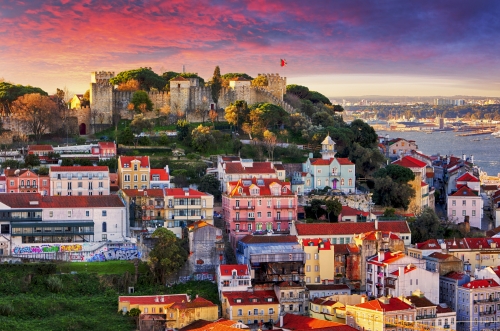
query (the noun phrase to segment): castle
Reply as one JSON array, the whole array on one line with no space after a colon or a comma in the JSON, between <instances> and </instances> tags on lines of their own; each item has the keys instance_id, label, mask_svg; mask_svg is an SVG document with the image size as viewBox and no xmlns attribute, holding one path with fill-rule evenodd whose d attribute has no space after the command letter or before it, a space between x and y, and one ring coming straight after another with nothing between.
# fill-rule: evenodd
<instances>
[{"instance_id":1,"label":"castle","mask_svg":"<svg viewBox=\"0 0 500 331\"><path fill-rule=\"evenodd\" d=\"M171 91L149 91L148 95L156 109L169 105L172 113L188 114L192 119L194 109L203 109L207 111L217 107L212 97L210 87L200 86L198 78L186 78L179 76L169 81ZM269 102L280 106L292 114L296 110L282 99L286 89L286 77L282 77L278 74L257 74L266 76L269 86L257 87L251 86L251 81L240 77L230 81L229 87L223 87L220 92L217 105L219 109L227 107L231 103L237 100L244 100L249 104ZM96 112L101 120L101 124L112 124L114 115L119 114L121 118L132 118L133 114L127 108L134 92L117 90L109 81L115 76L115 72L104 72L91 72L90 105L90 109ZM82 127L90 128L90 111L88 121L83 120L87 116L79 116L80 133L84 134Z\"/></svg>"}]
</instances>

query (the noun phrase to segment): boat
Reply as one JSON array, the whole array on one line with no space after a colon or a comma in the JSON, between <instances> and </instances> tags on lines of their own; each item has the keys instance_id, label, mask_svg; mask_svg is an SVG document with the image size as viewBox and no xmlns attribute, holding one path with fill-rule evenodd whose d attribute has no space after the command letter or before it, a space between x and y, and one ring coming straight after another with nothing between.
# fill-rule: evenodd
<instances>
[{"instance_id":1,"label":"boat","mask_svg":"<svg viewBox=\"0 0 500 331\"><path fill-rule=\"evenodd\" d=\"M477 138L475 139L470 140L472 141L479 141L482 139Z\"/></svg>"},{"instance_id":2,"label":"boat","mask_svg":"<svg viewBox=\"0 0 500 331\"><path fill-rule=\"evenodd\" d=\"M500 137L500 129L499 131L493 132L491 135L497 138Z\"/></svg>"},{"instance_id":3,"label":"boat","mask_svg":"<svg viewBox=\"0 0 500 331\"><path fill-rule=\"evenodd\" d=\"M432 134L432 132L426 132L426 134Z\"/></svg>"},{"instance_id":4,"label":"boat","mask_svg":"<svg viewBox=\"0 0 500 331\"><path fill-rule=\"evenodd\" d=\"M490 138L488 137L486 138L482 139L484 140L490 140Z\"/></svg>"},{"instance_id":5,"label":"boat","mask_svg":"<svg viewBox=\"0 0 500 331\"><path fill-rule=\"evenodd\" d=\"M439 133L446 133L448 131L439 131Z\"/></svg>"}]
</instances>

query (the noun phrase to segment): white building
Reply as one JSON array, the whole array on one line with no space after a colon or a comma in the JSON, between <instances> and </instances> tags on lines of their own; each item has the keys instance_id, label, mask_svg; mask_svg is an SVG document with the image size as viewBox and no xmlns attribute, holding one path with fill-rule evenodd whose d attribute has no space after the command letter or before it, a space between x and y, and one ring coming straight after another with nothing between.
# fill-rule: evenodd
<instances>
[{"instance_id":1,"label":"white building","mask_svg":"<svg viewBox=\"0 0 500 331\"><path fill-rule=\"evenodd\" d=\"M470 227L476 227L481 229L481 222L483 214L483 200L477 191L473 190L469 187L465 185L461 187L454 193L448 196L447 201L447 210L448 218L455 223L463 222L468 215Z\"/></svg>"},{"instance_id":2,"label":"white building","mask_svg":"<svg viewBox=\"0 0 500 331\"><path fill-rule=\"evenodd\" d=\"M42 251L42 247L57 243L84 244L98 242L124 242L128 236L128 226L126 220L125 206L118 196L113 195L103 196L42 196L36 193L0 194L0 224L5 233L0 237L0 241L9 245L8 249L12 252L36 251L31 248L36 246L38 251Z\"/></svg>"},{"instance_id":3,"label":"white building","mask_svg":"<svg viewBox=\"0 0 500 331\"><path fill-rule=\"evenodd\" d=\"M110 181L109 170L107 166L54 166L49 168L50 188L50 195L67 196L80 196L103 195L110 195Z\"/></svg>"},{"instance_id":4,"label":"white building","mask_svg":"<svg viewBox=\"0 0 500 331\"><path fill-rule=\"evenodd\" d=\"M222 292L233 292L246 291L252 287L251 282L251 276L248 269L248 265L241 264L239 265L219 265L216 269L217 274L216 275L219 292L219 297L222 302Z\"/></svg>"},{"instance_id":5,"label":"white building","mask_svg":"<svg viewBox=\"0 0 500 331\"><path fill-rule=\"evenodd\" d=\"M171 188L169 169L168 165L166 165L165 168L161 169L150 169L150 188L153 189L158 189Z\"/></svg>"}]
</instances>

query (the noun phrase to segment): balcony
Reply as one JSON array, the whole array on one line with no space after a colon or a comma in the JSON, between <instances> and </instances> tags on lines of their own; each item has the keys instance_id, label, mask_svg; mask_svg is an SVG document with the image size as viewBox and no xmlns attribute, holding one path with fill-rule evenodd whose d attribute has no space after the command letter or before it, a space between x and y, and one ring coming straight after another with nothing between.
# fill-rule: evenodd
<instances>
[{"instance_id":1,"label":"balcony","mask_svg":"<svg viewBox=\"0 0 500 331\"><path fill-rule=\"evenodd\" d=\"M274 221L286 221L290 222L295 219L293 218L287 217L283 217L279 216L281 217L274 217Z\"/></svg>"},{"instance_id":2,"label":"balcony","mask_svg":"<svg viewBox=\"0 0 500 331\"><path fill-rule=\"evenodd\" d=\"M254 210L255 208L255 206L233 206L233 210Z\"/></svg>"},{"instance_id":3,"label":"balcony","mask_svg":"<svg viewBox=\"0 0 500 331\"><path fill-rule=\"evenodd\" d=\"M295 205L274 205L273 208L276 209L296 209L297 206Z\"/></svg>"},{"instance_id":4,"label":"balcony","mask_svg":"<svg viewBox=\"0 0 500 331\"><path fill-rule=\"evenodd\" d=\"M390 283L386 282L385 285L385 287L393 289L395 289L395 285L394 283Z\"/></svg>"},{"instance_id":5,"label":"balcony","mask_svg":"<svg viewBox=\"0 0 500 331\"><path fill-rule=\"evenodd\" d=\"M158 205L154 205L154 208L157 209L163 209L164 207L164 205L162 204Z\"/></svg>"},{"instance_id":6,"label":"balcony","mask_svg":"<svg viewBox=\"0 0 500 331\"><path fill-rule=\"evenodd\" d=\"M153 218L155 217L153 216L142 216L142 220L144 221L148 221L152 219Z\"/></svg>"},{"instance_id":7,"label":"balcony","mask_svg":"<svg viewBox=\"0 0 500 331\"><path fill-rule=\"evenodd\" d=\"M500 301L500 298L487 298L489 299L476 300L472 301L476 304L477 303L488 303L493 302Z\"/></svg>"},{"instance_id":8,"label":"balcony","mask_svg":"<svg viewBox=\"0 0 500 331\"><path fill-rule=\"evenodd\" d=\"M450 325L448 324L444 324L443 327L445 329L450 329Z\"/></svg>"},{"instance_id":9,"label":"balcony","mask_svg":"<svg viewBox=\"0 0 500 331\"><path fill-rule=\"evenodd\" d=\"M479 316L495 315L496 314L496 310L486 310L488 311L479 312Z\"/></svg>"},{"instance_id":10,"label":"balcony","mask_svg":"<svg viewBox=\"0 0 500 331\"><path fill-rule=\"evenodd\" d=\"M254 222L255 220L255 218L233 218L233 222Z\"/></svg>"},{"instance_id":11,"label":"balcony","mask_svg":"<svg viewBox=\"0 0 500 331\"><path fill-rule=\"evenodd\" d=\"M434 314L426 314L424 315L417 315L416 318L417 320L426 319L431 319L436 318L436 315Z\"/></svg>"},{"instance_id":12,"label":"balcony","mask_svg":"<svg viewBox=\"0 0 500 331\"><path fill-rule=\"evenodd\" d=\"M297 302L303 302L304 300L304 298L302 298L295 296L284 296L279 299L280 303Z\"/></svg>"},{"instance_id":13,"label":"balcony","mask_svg":"<svg viewBox=\"0 0 500 331\"><path fill-rule=\"evenodd\" d=\"M373 284L373 280L369 279L367 279L366 282L368 284Z\"/></svg>"}]
</instances>

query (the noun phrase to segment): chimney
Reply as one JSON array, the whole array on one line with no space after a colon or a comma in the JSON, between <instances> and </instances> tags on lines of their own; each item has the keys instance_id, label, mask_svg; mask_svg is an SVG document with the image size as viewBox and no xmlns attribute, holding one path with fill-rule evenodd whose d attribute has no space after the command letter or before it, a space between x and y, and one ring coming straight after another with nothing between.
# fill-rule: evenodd
<instances>
[{"instance_id":1,"label":"chimney","mask_svg":"<svg viewBox=\"0 0 500 331\"><path fill-rule=\"evenodd\" d=\"M378 230L378 219L379 218L375 217L374 222L375 230ZM371 215L368 216L371 217Z\"/></svg>"},{"instance_id":2,"label":"chimney","mask_svg":"<svg viewBox=\"0 0 500 331\"><path fill-rule=\"evenodd\" d=\"M367 301L367 296L363 294L361 297L361 303L366 303Z\"/></svg>"},{"instance_id":3,"label":"chimney","mask_svg":"<svg viewBox=\"0 0 500 331\"><path fill-rule=\"evenodd\" d=\"M280 314L280 324L279 324L282 329L283 326L283 314Z\"/></svg>"},{"instance_id":4,"label":"chimney","mask_svg":"<svg viewBox=\"0 0 500 331\"><path fill-rule=\"evenodd\" d=\"M400 278L404 275L404 271L405 267L403 266L399 266L398 268L399 274L399 278Z\"/></svg>"},{"instance_id":5,"label":"chimney","mask_svg":"<svg viewBox=\"0 0 500 331\"><path fill-rule=\"evenodd\" d=\"M380 251L378 253L378 262L383 262L384 260L384 252Z\"/></svg>"}]
</instances>

